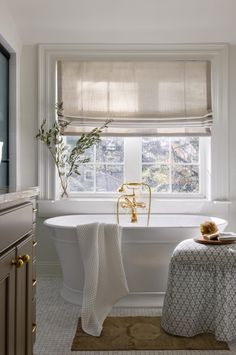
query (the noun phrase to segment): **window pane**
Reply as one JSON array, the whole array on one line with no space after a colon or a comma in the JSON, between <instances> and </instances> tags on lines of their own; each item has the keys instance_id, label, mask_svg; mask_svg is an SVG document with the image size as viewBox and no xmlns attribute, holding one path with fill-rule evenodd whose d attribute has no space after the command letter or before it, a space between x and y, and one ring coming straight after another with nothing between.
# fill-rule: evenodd
<instances>
[{"instance_id":1,"label":"window pane","mask_svg":"<svg viewBox=\"0 0 236 355\"><path fill-rule=\"evenodd\" d=\"M119 163L123 162L124 158L124 140L123 138L109 137L105 137L107 138L102 138L100 143L97 145L96 150L96 161L99 162L115 162Z\"/></svg>"},{"instance_id":2,"label":"window pane","mask_svg":"<svg viewBox=\"0 0 236 355\"><path fill-rule=\"evenodd\" d=\"M80 165L79 169L80 175L73 174L69 180L69 191L74 192L115 192L124 180L124 169L123 165L124 157L124 138L120 137L106 137L101 139L100 143L88 149L80 158L90 158L90 163ZM66 143L70 151L75 146L78 139L76 136L66 136ZM96 178L95 180L94 172L95 172ZM102 164L95 164L100 163Z\"/></svg>"},{"instance_id":3,"label":"window pane","mask_svg":"<svg viewBox=\"0 0 236 355\"><path fill-rule=\"evenodd\" d=\"M86 192L86 191L90 192L94 191L94 169L92 164L82 164L79 169L80 175L74 174L69 178L69 191L73 192L77 192L81 191Z\"/></svg>"},{"instance_id":4,"label":"window pane","mask_svg":"<svg viewBox=\"0 0 236 355\"><path fill-rule=\"evenodd\" d=\"M142 167L142 174L143 182L148 184L151 188L153 192L169 192L169 167L166 165L145 165L145 163Z\"/></svg>"},{"instance_id":5,"label":"window pane","mask_svg":"<svg viewBox=\"0 0 236 355\"><path fill-rule=\"evenodd\" d=\"M123 183L124 168L123 165L99 164L96 168L96 191L98 192L117 191L118 187Z\"/></svg>"},{"instance_id":6,"label":"window pane","mask_svg":"<svg viewBox=\"0 0 236 355\"><path fill-rule=\"evenodd\" d=\"M199 138L197 137L180 137L176 138L171 138L171 143L172 161L176 163L198 163L199 159Z\"/></svg>"},{"instance_id":7,"label":"window pane","mask_svg":"<svg viewBox=\"0 0 236 355\"><path fill-rule=\"evenodd\" d=\"M173 167L172 174L172 191L178 193L199 193L199 167L195 165L176 165Z\"/></svg>"},{"instance_id":8,"label":"window pane","mask_svg":"<svg viewBox=\"0 0 236 355\"><path fill-rule=\"evenodd\" d=\"M146 138L142 138L142 157L143 177L143 181L151 186L153 192L178 193L199 193L199 147L199 137L172 137ZM150 162L154 164L146 164Z\"/></svg>"},{"instance_id":9,"label":"window pane","mask_svg":"<svg viewBox=\"0 0 236 355\"><path fill-rule=\"evenodd\" d=\"M69 150L72 150L76 145L76 143L79 138L78 136L67 136L66 139L66 145L68 146ZM89 158L91 163L92 162L94 161L94 146L93 146L86 150L84 154L80 156L81 159L88 158Z\"/></svg>"},{"instance_id":10,"label":"window pane","mask_svg":"<svg viewBox=\"0 0 236 355\"><path fill-rule=\"evenodd\" d=\"M156 162L167 163L169 160L169 138L161 137L157 138L143 138L142 141L142 160L144 163L151 162Z\"/></svg>"}]
</instances>

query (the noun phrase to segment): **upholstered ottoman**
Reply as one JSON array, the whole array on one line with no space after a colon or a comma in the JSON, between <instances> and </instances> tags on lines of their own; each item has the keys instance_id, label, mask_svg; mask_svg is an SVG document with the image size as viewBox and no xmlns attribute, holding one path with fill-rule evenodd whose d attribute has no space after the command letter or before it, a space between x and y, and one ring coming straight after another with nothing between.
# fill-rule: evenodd
<instances>
[{"instance_id":1,"label":"upholstered ottoman","mask_svg":"<svg viewBox=\"0 0 236 355\"><path fill-rule=\"evenodd\" d=\"M218 245L206 245L197 243L190 238L180 243L174 251L170 263L167 289L164 302L162 317L162 326L165 331L171 334L189 337L206 332L215 334L216 340L229 341L236 338L236 244Z\"/></svg>"}]
</instances>

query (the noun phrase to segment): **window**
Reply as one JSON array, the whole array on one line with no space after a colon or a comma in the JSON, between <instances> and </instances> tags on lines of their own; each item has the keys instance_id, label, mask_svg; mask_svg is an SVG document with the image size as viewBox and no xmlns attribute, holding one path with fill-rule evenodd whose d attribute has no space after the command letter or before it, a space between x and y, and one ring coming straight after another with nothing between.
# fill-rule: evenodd
<instances>
[{"instance_id":1,"label":"window","mask_svg":"<svg viewBox=\"0 0 236 355\"><path fill-rule=\"evenodd\" d=\"M88 163L81 165L80 170L80 176L75 175L70 178L70 185L69 190L72 195L76 195L76 193L103 193L107 194L116 192L118 188L123 182L132 181L142 181L150 186L154 194L161 196L173 195L177 196L179 195L188 197L192 195L197 196L204 196L206 181L206 172L204 154L204 150L206 153L206 141L209 138L189 137L131 137L106 137L101 140L100 144L89 149L84 157L91 159ZM77 139L74 135L65 137L66 143L69 147L73 145Z\"/></svg>"},{"instance_id":2,"label":"window","mask_svg":"<svg viewBox=\"0 0 236 355\"><path fill-rule=\"evenodd\" d=\"M182 184L182 193L170 180L178 176L174 172L180 162L175 162L174 158L170 159L171 164L161 163L164 170L169 169L169 179L167 188L167 176L165 189L169 189L170 193L162 191L153 193L163 196L171 196L170 200L161 205L153 203L153 208L159 212L164 211L172 212L169 207L175 196L201 196L211 200L227 201L229 194L228 173L229 169L228 146L228 45L215 43L211 44L155 45L130 44L124 45L65 45L59 44L39 45L39 126L46 116L49 125L53 124L55 118L54 111L54 103L61 100L57 95L60 84L57 80L57 61L109 61L113 60L126 61L150 61L154 62L166 60L170 62L175 61L205 61L210 64L212 102L205 99L207 112L210 104L214 115L214 120L203 112L203 116L193 117L185 131L177 130L177 136L189 135L187 137L199 136L199 151L198 159L188 160L181 165L192 166L188 169L190 178L197 172L199 181L194 184L191 192L185 192L188 184ZM127 124L127 132L131 133L129 138L124 138L124 160L123 179L129 181L142 179L142 159L142 144L141 139L133 136L133 117L129 117ZM39 175L40 195L41 199L54 199L58 197L55 183L56 175L53 163L45 150L40 145L39 150ZM170 136L175 123L171 118L170 124L167 128L161 127L161 117L156 120L153 126L147 127L142 121L143 115L139 115L141 119L137 123L140 130L147 128L147 132L142 133L145 137L151 131L157 132L157 136ZM197 212L208 211L208 202L200 200L197 206L195 201L189 210L189 201L176 207L175 212ZM139 107L145 113L149 113L148 124L152 123L152 112L147 112L150 108L148 95ZM203 137L195 131L197 123L201 125L203 134L211 131L211 138ZM91 180L94 175L95 167L95 161L93 161L93 172L87 172L84 176L85 181ZM117 137L123 135L117 133L123 121L123 117L118 114L116 131ZM67 133L72 136L79 133L75 122ZM145 159L143 165L153 166L158 165L158 161L152 162ZM104 123L104 115L97 115L96 127L99 123L99 117ZM169 108L164 105L161 110L166 112L169 117ZM83 124L83 114L81 118L82 127L86 130L87 124ZM89 114L83 106L81 113ZM89 78L85 78L84 85L89 82ZM76 94L81 86L77 86L78 90L72 90ZM74 85L75 80L67 82ZM180 111L185 112L185 105ZM140 90L135 97L139 98ZM97 100L94 93L92 99ZM160 96L155 100L157 104ZM182 119L182 112L178 117ZM91 205L91 212L95 210ZM97 72L100 76L101 69ZM159 127L155 130L156 123ZM187 96L181 94L181 98ZM128 108L125 117L129 113ZM151 89L150 95L154 94ZM100 196L98 191L96 196ZM171 101L175 104L176 100ZM190 107L195 109L194 105Z\"/></svg>"},{"instance_id":3,"label":"window","mask_svg":"<svg viewBox=\"0 0 236 355\"><path fill-rule=\"evenodd\" d=\"M93 126L99 126L106 116L113 119L106 131L107 136L112 135L112 137L102 139L101 144L90 150L84 158L89 158L89 162L80 166L80 175L71 176L69 184L70 193L114 193L122 183L129 181L142 181L150 186L154 195L164 195L203 196L203 189L206 172L203 168L203 163L200 158L200 136L210 136L214 116L212 111L211 78L211 62L207 60L189 60L185 59L167 60L156 59L148 60L135 59L127 60L85 60L81 58L77 60L58 60L57 65L57 93L58 101L63 103L65 117L69 122L64 131L69 146L74 140L72 134L78 136L83 132L88 132ZM136 136L133 147L129 141L130 136Z\"/></svg>"}]
</instances>

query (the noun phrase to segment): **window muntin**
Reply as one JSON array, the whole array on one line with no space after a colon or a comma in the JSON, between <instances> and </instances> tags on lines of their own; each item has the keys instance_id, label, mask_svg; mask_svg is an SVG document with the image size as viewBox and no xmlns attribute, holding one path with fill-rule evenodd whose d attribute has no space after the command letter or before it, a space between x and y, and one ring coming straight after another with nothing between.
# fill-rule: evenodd
<instances>
[{"instance_id":1,"label":"window muntin","mask_svg":"<svg viewBox=\"0 0 236 355\"><path fill-rule=\"evenodd\" d=\"M104 193L108 195L117 192L118 187L125 181L142 181L150 185L153 194L164 196L178 196L195 197L203 195L206 175L205 163L201 157L205 148L203 143L205 138L193 137L146 137L140 138L106 137L101 140L100 144L87 150L85 157L91 158L89 162L81 165L79 170L81 175L73 175L69 181L69 190L72 195L88 193L90 195ZM68 146L73 146L78 137L68 135L65 139Z\"/></svg>"}]
</instances>

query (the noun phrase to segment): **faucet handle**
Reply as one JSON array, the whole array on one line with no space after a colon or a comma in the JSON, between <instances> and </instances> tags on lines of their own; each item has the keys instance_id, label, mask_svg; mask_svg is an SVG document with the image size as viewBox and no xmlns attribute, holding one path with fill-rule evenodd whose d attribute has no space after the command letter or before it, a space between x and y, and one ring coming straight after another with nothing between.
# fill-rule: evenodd
<instances>
[{"instance_id":1,"label":"faucet handle","mask_svg":"<svg viewBox=\"0 0 236 355\"><path fill-rule=\"evenodd\" d=\"M146 203L144 202L138 202L137 201L136 206L142 208L146 208Z\"/></svg>"},{"instance_id":2,"label":"faucet handle","mask_svg":"<svg viewBox=\"0 0 236 355\"><path fill-rule=\"evenodd\" d=\"M127 206L126 202L120 202L120 205L122 208L126 208Z\"/></svg>"}]
</instances>

